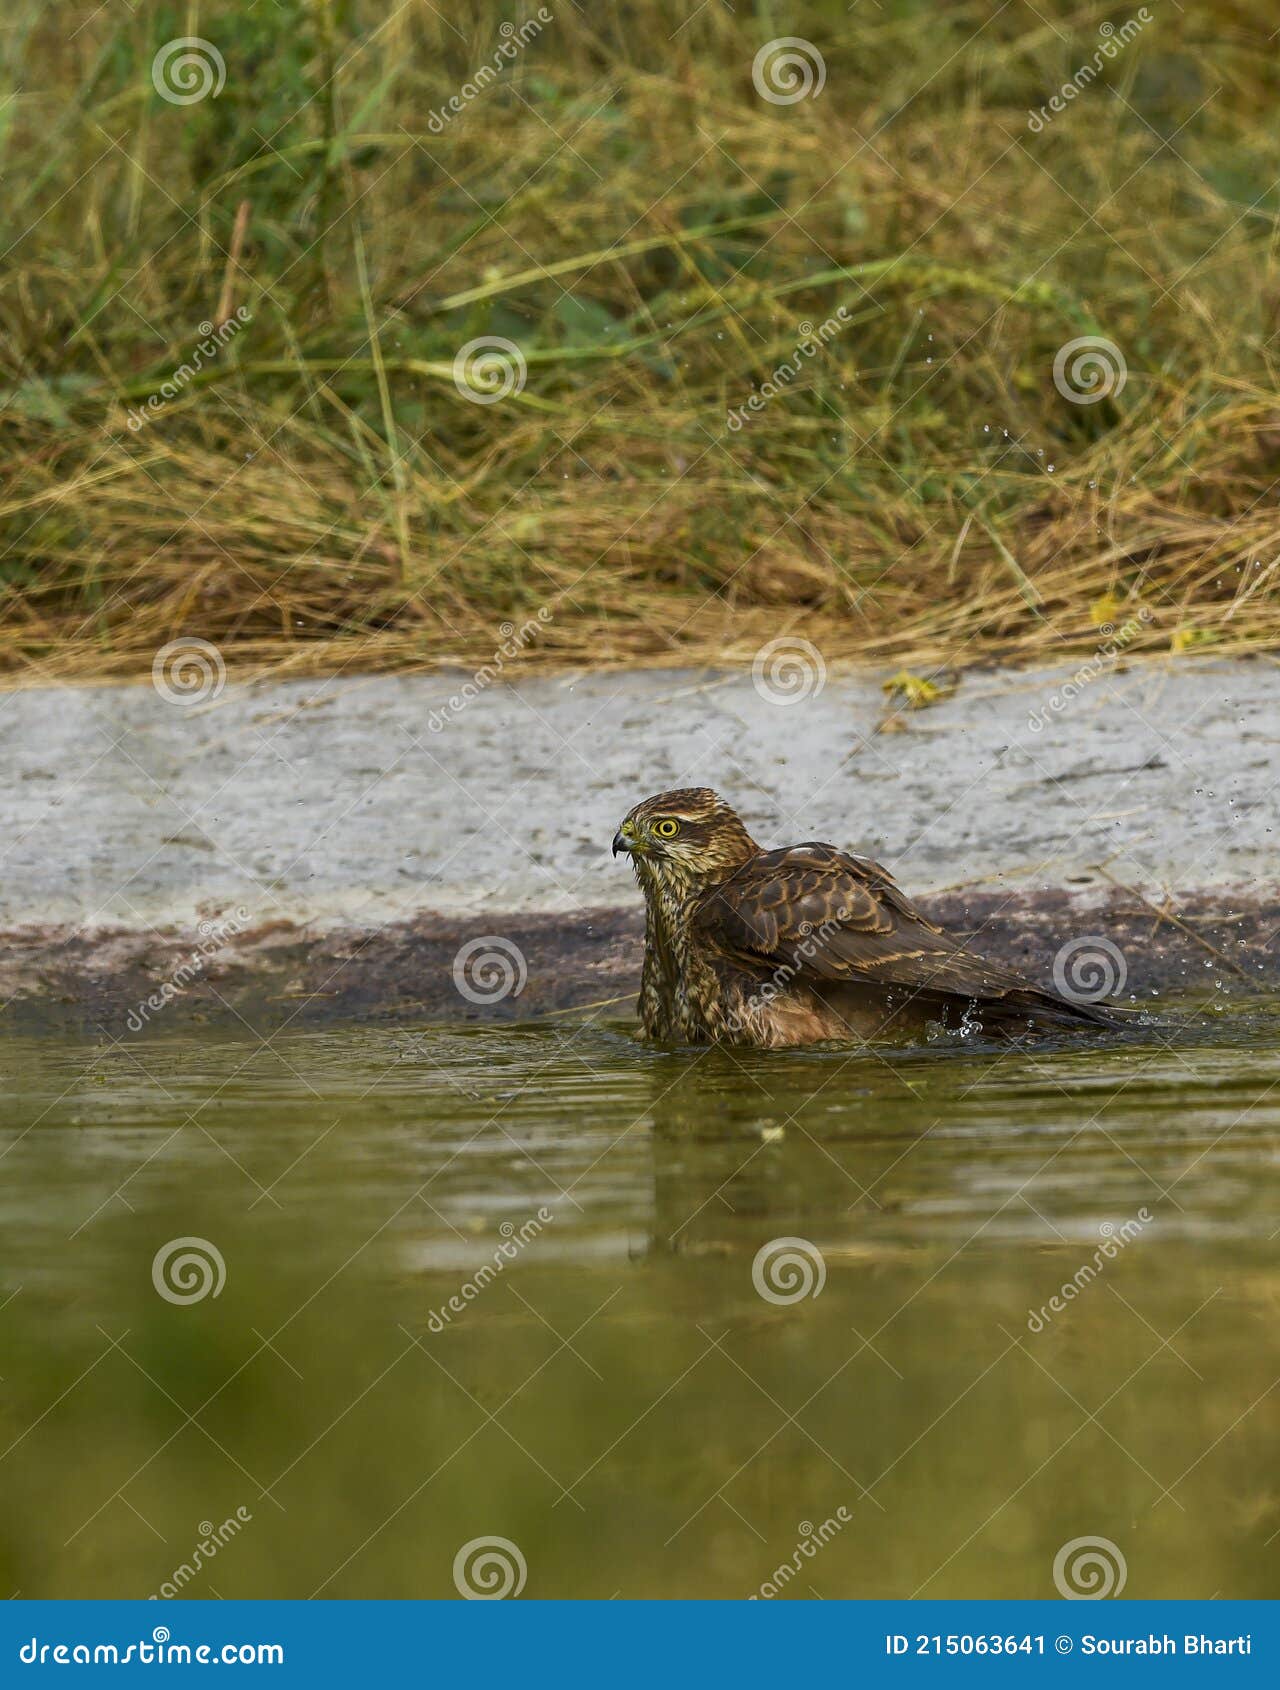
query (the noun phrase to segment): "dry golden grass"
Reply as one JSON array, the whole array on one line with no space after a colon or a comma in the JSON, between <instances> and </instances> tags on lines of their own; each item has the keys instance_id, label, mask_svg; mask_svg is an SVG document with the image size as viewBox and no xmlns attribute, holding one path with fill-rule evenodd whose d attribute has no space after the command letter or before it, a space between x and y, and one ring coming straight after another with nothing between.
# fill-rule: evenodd
<instances>
[{"instance_id":1,"label":"dry golden grass","mask_svg":"<svg viewBox=\"0 0 1280 1690\"><path fill-rule=\"evenodd\" d=\"M5 262L0 274L0 665L11 684L146 673L157 646L186 635L215 641L237 673L293 673L486 662L510 623L550 610L529 662L739 662L781 632L893 667L1066 655L1147 609L1128 650L1260 650L1280 635L1280 445L1274 19L1261 4L1153 5L1151 22L1038 134L1026 121L1137 9L964 2L690 7L663 0L581 9L566 5L439 134L430 118L496 52L506 9L480 0L444 16L424 0L58 8L20 0L0 37L0 135L5 151ZM214 42L227 64L222 93L184 107L158 97L149 70L157 47L186 33ZM1122 349L1128 382L1100 404L1071 404L1054 385L1055 352L1080 335L1103 335ZM775 106L752 87L752 56L780 34L812 41L827 67L820 96ZM515 342L528 366L523 389L491 404L464 398L452 378L458 348L484 334ZM251 321L135 430L127 421L193 353L205 324L239 308ZM839 308L849 319L741 429L726 419Z\"/></svg>"}]
</instances>

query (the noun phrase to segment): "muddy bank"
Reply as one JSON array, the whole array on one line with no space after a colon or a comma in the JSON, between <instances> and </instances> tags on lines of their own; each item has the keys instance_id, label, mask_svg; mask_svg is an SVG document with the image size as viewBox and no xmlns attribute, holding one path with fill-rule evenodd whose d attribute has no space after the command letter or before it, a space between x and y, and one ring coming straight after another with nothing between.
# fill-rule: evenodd
<instances>
[{"instance_id":1,"label":"muddy bank","mask_svg":"<svg viewBox=\"0 0 1280 1690\"><path fill-rule=\"evenodd\" d=\"M267 1034L284 1027L326 1026L354 1020L401 1024L581 1017L629 1018L639 978L642 919L638 909L502 917L492 922L428 916L372 930L336 927L314 934L287 921L238 934L210 953L207 936L118 930L54 935L43 929L4 935L0 978L5 1024L15 1031L65 1030L128 1040L193 1024ZM918 901L933 918L957 933L971 934L984 953L1050 983L1056 964L1077 989L1092 990L1100 980L1144 1001L1172 992L1216 1004L1280 986L1275 907L1240 908L1239 900L1201 894L1182 903L1174 917L1119 891L1083 905L1063 892L927 895Z\"/></svg>"},{"instance_id":2,"label":"muddy bank","mask_svg":"<svg viewBox=\"0 0 1280 1690\"><path fill-rule=\"evenodd\" d=\"M7 817L0 891L0 998L10 1027L74 1026L128 1039L193 1019L260 1030L361 1017L409 1021L539 1016L628 997L638 972L639 898L628 871L608 853L614 826L636 797L670 785L713 784L736 802L762 843L824 837L879 857L941 922L979 937L982 950L1048 979L1063 945L1102 936L1122 953L1126 992L1277 984L1280 901L1274 854L1280 671L1266 662L1110 670L972 674L930 709L891 717L874 677L808 675L795 697L737 675L654 672L537 680L461 691L467 677L444 675L238 687L186 704L144 687L19 692L0 697L0 768Z\"/></svg>"}]
</instances>

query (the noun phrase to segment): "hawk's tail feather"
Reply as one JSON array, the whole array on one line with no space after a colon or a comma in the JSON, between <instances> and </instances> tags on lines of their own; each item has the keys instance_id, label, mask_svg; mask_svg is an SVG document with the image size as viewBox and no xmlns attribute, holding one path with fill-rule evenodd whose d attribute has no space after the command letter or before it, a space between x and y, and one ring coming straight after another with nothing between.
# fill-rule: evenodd
<instances>
[{"instance_id":1,"label":"hawk's tail feather","mask_svg":"<svg viewBox=\"0 0 1280 1690\"><path fill-rule=\"evenodd\" d=\"M1028 986L1016 988L998 996L973 1000L972 1016L987 1031L1003 1036L1017 1036L1028 1031L1072 1030L1088 1027L1117 1032L1130 1024L1133 1012L1109 1003L1072 1000L1045 989Z\"/></svg>"}]
</instances>

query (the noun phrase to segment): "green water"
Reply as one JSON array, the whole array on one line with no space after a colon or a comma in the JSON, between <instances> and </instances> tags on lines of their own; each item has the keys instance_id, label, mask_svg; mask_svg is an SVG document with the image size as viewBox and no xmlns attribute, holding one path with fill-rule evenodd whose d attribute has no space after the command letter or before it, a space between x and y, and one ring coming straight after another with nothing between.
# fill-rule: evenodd
<instances>
[{"instance_id":1,"label":"green water","mask_svg":"<svg viewBox=\"0 0 1280 1690\"><path fill-rule=\"evenodd\" d=\"M1120 1046L1068 1045L1009 1055L985 1047L885 1053L661 1053L639 1047L624 1025L340 1032L237 1042L154 1037L116 1046L11 1040L0 1046L7 1102L0 1146L0 1596L147 1596L175 1577L186 1596L452 1597L455 1553L474 1539L501 1535L519 1549L528 1597L748 1596L786 1566L785 1596L1052 1596L1054 1554L1077 1536L1107 1537L1124 1558L1128 1597L1280 1595L1280 1042L1275 1014L1256 1011L1173 1036L1148 1029ZM170 1241L195 1236L216 1248L208 1296L177 1304L158 1291L152 1268ZM793 1277L770 1283L768 1244L800 1239ZM192 1561L207 1526L232 1520L215 1555Z\"/></svg>"}]
</instances>

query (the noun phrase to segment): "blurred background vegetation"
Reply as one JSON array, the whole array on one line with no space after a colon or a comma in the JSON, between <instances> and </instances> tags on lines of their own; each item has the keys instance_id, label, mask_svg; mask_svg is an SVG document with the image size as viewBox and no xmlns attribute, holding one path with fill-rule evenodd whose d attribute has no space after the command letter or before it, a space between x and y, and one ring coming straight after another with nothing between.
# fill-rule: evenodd
<instances>
[{"instance_id":1,"label":"blurred background vegetation","mask_svg":"<svg viewBox=\"0 0 1280 1690\"><path fill-rule=\"evenodd\" d=\"M0 664L13 680L146 673L156 646L183 633L215 640L241 672L308 672L486 660L504 622L552 609L536 648L542 661L733 661L784 630L815 639L826 654L898 663L1044 655L1096 646L1098 626L1150 608L1132 650L1263 647L1280 629L1272 572L1280 558L1275 14L1262 0L1150 1L1150 22L1038 133L1027 121L1139 8L1049 1L922 0L562 4L458 114L435 118L538 7L484 0L282 0L98 5L9 0L0 30L0 251ZM1100 404L1072 404L1054 387L1054 354L1079 335L1105 335L1125 356L1127 384ZM800 36L821 54L827 77L817 97L774 105L752 86L755 53L778 36ZM476 404L455 386L452 361L467 341L496 334L516 344L528 370L522 389ZM154 55L186 35L212 43L226 68L221 90L184 105L157 92ZM726 419L840 306L851 320L762 411L735 432ZM128 421L237 309L249 321L137 428Z\"/></svg>"}]
</instances>

